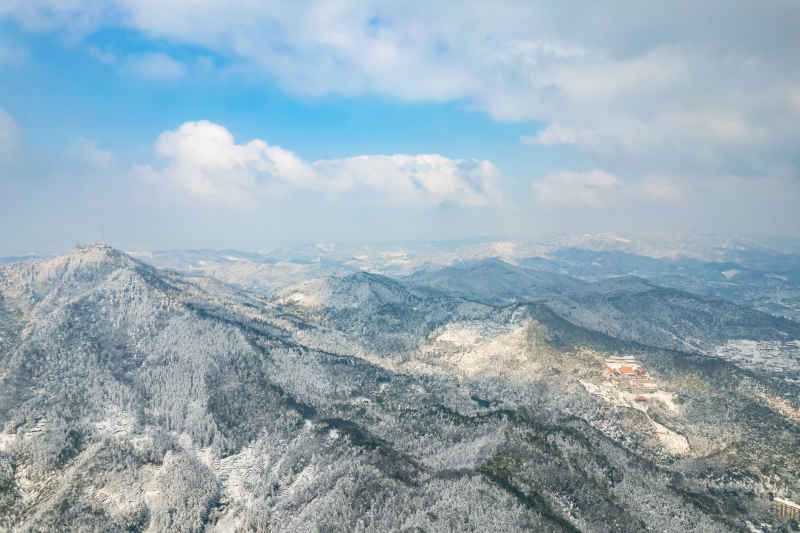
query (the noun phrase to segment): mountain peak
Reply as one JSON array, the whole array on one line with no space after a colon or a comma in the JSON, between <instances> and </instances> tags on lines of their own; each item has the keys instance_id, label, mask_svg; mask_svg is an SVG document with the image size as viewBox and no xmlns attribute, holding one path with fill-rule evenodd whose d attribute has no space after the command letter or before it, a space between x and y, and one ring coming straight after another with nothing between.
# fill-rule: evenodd
<instances>
[{"instance_id":1,"label":"mountain peak","mask_svg":"<svg viewBox=\"0 0 800 533\"><path fill-rule=\"evenodd\" d=\"M21 307L28 309L45 301L49 302L41 309L49 309L98 286L105 280L120 273L133 272L144 265L128 255L106 244L81 245L61 256L6 265L0 271L0 294L16 299Z\"/></svg>"},{"instance_id":2,"label":"mountain peak","mask_svg":"<svg viewBox=\"0 0 800 533\"><path fill-rule=\"evenodd\" d=\"M76 260L82 263L92 263L117 262L121 260L126 262L135 261L129 255L105 243L91 243L93 244L79 245L68 253L65 257L71 260Z\"/></svg>"},{"instance_id":3,"label":"mountain peak","mask_svg":"<svg viewBox=\"0 0 800 533\"><path fill-rule=\"evenodd\" d=\"M331 276L309 280L283 289L276 293L276 301L284 303L292 303L310 307L352 308L389 303L405 302L413 296L406 286L394 279L378 274L361 271L343 276Z\"/></svg>"},{"instance_id":4,"label":"mountain peak","mask_svg":"<svg viewBox=\"0 0 800 533\"><path fill-rule=\"evenodd\" d=\"M33 270L32 277L43 281L56 278L69 278L75 276L82 278L92 277L98 275L108 274L115 270L131 268L140 263L129 255L106 244L98 243L97 244L83 245L77 247L65 255L37 261L30 262L28 268Z\"/></svg>"}]
</instances>

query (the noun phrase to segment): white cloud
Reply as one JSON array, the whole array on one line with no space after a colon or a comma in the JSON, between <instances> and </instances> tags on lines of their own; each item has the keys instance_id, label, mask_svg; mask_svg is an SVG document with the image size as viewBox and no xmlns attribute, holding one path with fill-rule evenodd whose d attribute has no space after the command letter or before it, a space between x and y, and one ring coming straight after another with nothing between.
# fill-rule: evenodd
<instances>
[{"instance_id":1,"label":"white cloud","mask_svg":"<svg viewBox=\"0 0 800 533\"><path fill-rule=\"evenodd\" d=\"M356 192L360 190L374 191L383 197L383 202L394 205L434 205L448 203L474 207L500 203L500 195L495 183L499 174L493 164L487 161L449 159L437 154L418 155L366 155L337 160L325 160L314 162L314 168L323 179L326 187L333 192Z\"/></svg>"},{"instance_id":2,"label":"white cloud","mask_svg":"<svg viewBox=\"0 0 800 533\"><path fill-rule=\"evenodd\" d=\"M599 170L593 170L585 172L559 171L547 174L544 179L534 182L532 186L538 203L548 207L587 208L600 208L607 207L613 202L615 194L621 185L620 181L613 175L607 172Z\"/></svg>"},{"instance_id":3,"label":"white cloud","mask_svg":"<svg viewBox=\"0 0 800 533\"><path fill-rule=\"evenodd\" d=\"M21 148L21 134L18 126L12 117L4 110L0 107L0 162L11 162L18 153Z\"/></svg>"},{"instance_id":4,"label":"white cloud","mask_svg":"<svg viewBox=\"0 0 800 533\"><path fill-rule=\"evenodd\" d=\"M74 40L113 18L119 11L121 6L114 0L5 0L0 6L0 15L10 14L26 29L35 31L52 30L58 28L65 29L70 39Z\"/></svg>"},{"instance_id":5,"label":"white cloud","mask_svg":"<svg viewBox=\"0 0 800 533\"><path fill-rule=\"evenodd\" d=\"M649 175L640 180L623 181L613 174L602 170L595 169L586 172L562 171L548 173L543 179L533 182L532 187L537 203L541 206L549 208L629 208L633 206L662 205L674 204L685 199L683 188L690 188L690 183L673 176Z\"/></svg>"},{"instance_id":6,"label":"white cloud","mask_svg":"<svg viewBox=\"0 0 800 533\"><path fill-rule=\"evenodd\" d=\"M508 0L499 2L431 2L326 1L293 3L275 2L160 0L12 0L3 9L31 28L67 27L75 31L105 24L132 28L151 38L203 47L239 67L239 72L263 71L292 91L305 94L377 94L405 100L459 100L500 120L537 120L550 124L543 132L523 140L544 145L569 143L588 153L601 166L619 174L671 173L688 170L700 176L734 171L751 177L787 168L796 172L794 140L800 132L800 107L797 102L800 38L795 26L800 14L800 3L789 1L772 2L753 9L746 3L673 1L668 11L656 2L625 2L614 6L599 2L564 3ZM137 70L146 77L173 79L185 75L186 66L165 55L143 58ZM708 20L722 21L710 26Z\"/></svg>"},{"instance_id":7,"label":"white cloud","mask_svg":"<svg viewBox=\"0 0 800 533\"><path fill-rule=\"evenodd\" d=\"M157 82L166 82L179 80L186 77L193 70L205 75L212 73L214 69L214 64L208 57L202 56L194 58L188 64L174 58L167 54L159 52L153 52L125 55L109 46L101 48L94 46L88 46L85 52L99 62L114 68L118 72Z\"/></svg>"},{"instance_id":8,"label":"white cloud","mask_svg":"<svg viewBox=\"0 0 800 533\"><path fill-rule=\"evenodd\" d=\"M642 199L666 203L673 203L682 200L684 196L679 186L674 182L677 180L661 177L650 177L639 183L635 183L628 185L629 192L634 196Z\"/></svg>"},{"instance_id":9,"label":"white cloud","mask_svg":"<svg viewBox=\"0 0 800 533\"><path fill-rule=\"evenodd\" d=\"M167 162L161 170L146 166L138 167L135 172L147 181L165 186L189 201L229 207L254 206L268 197L284 195L292 191L308 191L346 199L355 195L367 195L370 201L381 205L404 206L430 206L448 203L466 206L483 206L500 203L500 196L496 184L498 172L489 161L455 160L438 155L366 155L341 159L306 162L291 152L258 139L238 145L229 131L222 126L206 121L184 123L178 129L162 132L155 144L156 153Z\"/></svg>"},{"instance_id":10,"label":"white cloud","mask_svg":"<svg viewBox=\"0 0 800 533\"><path fill-rule=\"evenodd\" d=\"M574 144L577 140L577 134L573 129L567 128L558 124L551 124L533 136L523 136L521 139L524 144L534 145L539 144L547 146L559 144Z\"/></svg>"},{"instance_id":11,"label":"white cloud","mask_svg":"<svg viewBox=\"0 0 800 533\"><path fill-rule=\"evenodd\" d=\"M136 76L148 79L170 81L182 78L186 75L187 70L184 64L163 53L149 53L128 58L126 63L125 70Z\"/></svg>"},{"instance_id":12,"label":"white cloud","mask_svg":"<svg viewBox=\"0 0 800 533\"><path fill-rule=\"evenodd\" d=\"M78 137L66 148L66 155L83 166L86 166L96 170L108 170L114 166L114 157L111 152L100 149L94 141L82 137Z\"/></svg>"}]
</instances>

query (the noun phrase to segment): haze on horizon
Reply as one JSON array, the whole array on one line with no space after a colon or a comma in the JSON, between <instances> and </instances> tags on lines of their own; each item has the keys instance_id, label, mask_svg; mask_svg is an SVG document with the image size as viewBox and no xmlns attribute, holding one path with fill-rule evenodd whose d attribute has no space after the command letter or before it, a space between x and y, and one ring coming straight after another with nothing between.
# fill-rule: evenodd
<instances>
[{"instance_id":1,"label":"haze on horizon","mask_svg":"<svg viewBox=\"0 0 800 533\"><path fill-rule=\"evenodd\" d=\"M550 233L647 232L800 235L800 164L796 141L800 128L800 3L788 0L653 4L580 2L556 7L545 2L390 3L386 2L212 2L129 0L114 1L4 0L0 4L0 190L1 256L36 250L63 250L78 242L103 240L125 249L204 248L260 249L294 241L448 240L483 234L527 238Z\"/></svg>"}]
</instances>

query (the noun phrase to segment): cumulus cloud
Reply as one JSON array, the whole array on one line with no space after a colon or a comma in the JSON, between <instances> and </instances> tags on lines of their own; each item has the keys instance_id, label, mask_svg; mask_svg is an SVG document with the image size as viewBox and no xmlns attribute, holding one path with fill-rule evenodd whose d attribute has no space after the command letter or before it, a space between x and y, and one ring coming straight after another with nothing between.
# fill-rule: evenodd
<instances>
[{"instance_id":1,"label":"cumulus cloud","mask_svg":"<svg viewBox=\"0 0 800 533\"><path fill-rule=\"evenodd\" d=\"M136 168L136 174L149 182L165 186L190 202L231 207L254 206L266 198L284 195L293 191L308 191L346 199L356 195L368 195L371 202L386 205L409 207L430 206L450 203L465 206L482 206L498 204L501 198L496 183L498 176L496 168L488 161L450 159L439 155L366 155L347 158L306 162L292 152L257 139L244 144L237 144L232 134L224 127L207 121L185 123L175 130L166 131L159 136L155 144L156 153L165 161L164 167L141 166Z\"/></svg>"},{"instance_id":2,"label":"cumulus cloud","mask_svg":"<svg viewBox=\"0 0 800 533\"><path fill-rule=\"evenodd\" d=\"M204 48L249 72L263 71L292 91L305 94L377 94L405 100L458 100L499 120L537 120L549 125L543 131L522 141L546 146L567 143L587 153L600 166L620 175L689 172L699 176L732 173L746 177L768 174L797 174L795 140L800 132L800 107L798 103L800 34L795 27L800 15L800 3L788 0L760 4L756 10L747 2L674 0L666 10L660 3L625 1L611 5L600 2L565 3L512 0L497 2L300 2L216 2L136 0L100 1L16 0L1 8L30 28L124 26L147 36ZM141 75L158 79L177 79L186 68L168 56L150 56L137 67Z\"/></svg>"},{"instance_id":3,"label":"cumulus cloud","mask_svg":"<svg viewBox=\"0 0 800 533\"><path fill-rule=\"evenodd\" d=\"M500 194L496 186L498 173L492 162L473 160L454 160L435 154L401 155L366 155L337 160L322 160L314 163L314 168L324 179L327 187L336 192L354 192L365 189L379 193L386 203L397 205L437 205L449 203L472 207L483 206L500 203Z\"/></svg>"}]
</instances>

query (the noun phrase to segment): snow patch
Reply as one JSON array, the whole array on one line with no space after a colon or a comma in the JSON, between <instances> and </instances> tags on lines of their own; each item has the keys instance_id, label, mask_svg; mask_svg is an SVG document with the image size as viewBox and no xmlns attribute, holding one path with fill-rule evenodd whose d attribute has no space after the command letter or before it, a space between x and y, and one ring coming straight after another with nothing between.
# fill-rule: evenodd
<instances>
[{"instance_id":1,"label":"snow patch","mask_svg":"<svg viewBox=\"0 0 800 533\"><path fill-rule=\"evenodd\" d=\"M502 327L489 327L484 321L465 321L448 324L430 336L430 344L422 350L426 357L433 357L439 362L455 368L462 377L469 377L481 374L498 375L525 373L535 370L528 358L527 347L528 324Z\"/></svg>"},{"instance_id":2,"label":"snow patch","mask_svg":"<svg viewBox=\"0 0 800 533\"><path fill-rule=\"evenodd\" d=\"M0 432L0 452L6 452L12 445L16 440L16 435L7 433Z\"/></svg>"},{"instance_id":3,"label":"snow patch","mask_svg":"<svg viewBox=\"0 0 800 533\"><path fill-rule=\"evenodd\" d=\"M591 394L613 405L635 409L644 413L652 426L656 437L667 452L676 455L686 455L691 451L687 438L654 421L648 414L649 402L660 401L664 403L668 409L678 415L682 409L675 403L673 394L665 391L661 391L645 394L648 403L638 402L635 398L640 395L621 391L612 384L608 382L599 385L583 380L579 380L582 386Z\"/></svg>"},{"instance_id":4,"label":"snow patch","mask_svg":"<svg viewBox=\"0 0 800 533\"><path fill-rule=\"evenodd\" d=\"M111 406L106 413L107 417L100 421L94 424L96 429L103 434L118 436L132 434L135 423L135 418L129 413L115 406Z\"/></svg>"},{"instance_id":5,"label":"snow patch","mask_svg":"<svg viewBox=\"0 0 800 533\"><path fill-rule=\"evenodd\" d=\"M690 450L688 441L685 437L650 419L651 423L655 429L655 433L664 448L669 452L676 455L682 455L687 454Z\"/></svg>"},{"instance_id":6,"label":"snow patch","mask_svg":"<svg viewBox=\"0 0 800 533\"><path fill-rule=\"evenodd\" d=\"M730 270L722 271L721 273L728 281L742 271L736 269L732 269Z\"/></svg>"}]
</instances>

